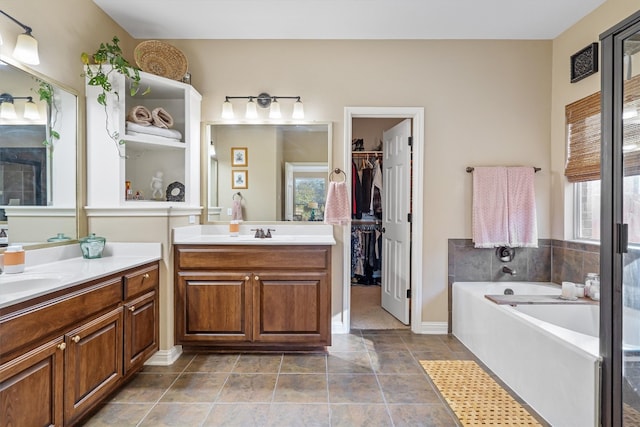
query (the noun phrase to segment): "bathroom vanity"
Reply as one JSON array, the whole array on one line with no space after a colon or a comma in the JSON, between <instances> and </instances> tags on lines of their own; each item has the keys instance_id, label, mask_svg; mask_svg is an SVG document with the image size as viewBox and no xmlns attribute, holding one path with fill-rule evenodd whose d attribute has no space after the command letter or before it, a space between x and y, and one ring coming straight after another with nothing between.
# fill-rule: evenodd
<instances>
[{"instance_id":1,"label":"bathroom vanity","mask_svg":"<svg viewBox=\"0 0 640 427\"><path fill-rule=\"evenodd\" d=\"M331 226L297 227L277 225L272 238L256 238L253 230L261 227L241 225L240 237L229 237L226 226L189 226L174 235L175 297L175 325L176 343L188 347L203 347L220 350L303 350L322 349L331 344L331 246L335 244Z\"/></svg>"},{"instance_id":2,"label":"bathroom vanity","mask_svg":"<svg viewBox=\"0 0 640 427\"><path fill-rule=\"evenodd\" d=\"M143 244L152 252L144 255L134 251L122 256L113 255L98 259L68 258L28 268L23 274L0 276L0 283L0 399L0 410L2 425L28 426L33 425L74 425L127 379L142 367L144 362L159 348L159 295L158 290L160 245ZM73 248L79 256L79 248L74 244Z\"/></svg>"}]
</instances>

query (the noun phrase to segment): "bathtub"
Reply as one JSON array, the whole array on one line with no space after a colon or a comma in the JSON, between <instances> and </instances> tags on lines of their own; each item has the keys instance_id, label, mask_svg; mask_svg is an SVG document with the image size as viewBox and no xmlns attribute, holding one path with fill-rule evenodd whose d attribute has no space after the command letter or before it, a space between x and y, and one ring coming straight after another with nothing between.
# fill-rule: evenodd
<instances>
[{"instance_id":1,"label":"bathtub","mask_svg":"<svg viewBox=\"0 0 640 427\"><path fill-rule=\"evenodd\" d=\"M509 306L496 304L484 297L488 294L504 294L505 288L511 288L516 295L560 295L562 289L558 285L530 282L457 282L453 284L452 301L452 333L508 386L534 410L553 426L572 427L599 426L600 390L599 321L599 309L598 305L541 304Z\"/></svg>"}]
</instances>

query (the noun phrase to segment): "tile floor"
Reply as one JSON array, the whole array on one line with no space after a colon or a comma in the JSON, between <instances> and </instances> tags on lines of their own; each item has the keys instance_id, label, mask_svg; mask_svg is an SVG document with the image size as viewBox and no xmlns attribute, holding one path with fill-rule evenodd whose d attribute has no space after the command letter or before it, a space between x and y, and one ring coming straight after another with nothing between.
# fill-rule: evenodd
<instances>
[{"instance_id":1,"label":"tile floor","mask_svg":"<svg viewBox=\"0 0 640 427\"><path fill-rule=\"evenodd\" d=\"M185 353L171 367L147 366L126 385L107 400L100 410L84 422L86 426L366 426L456 426L460 425L419 364L420 359L473 359L472 355L454 337L443 335L416 335L407 330L355 330L349 334L333 335L333 344L325 354L221 354Z\"/></svg>"}]
</instances>

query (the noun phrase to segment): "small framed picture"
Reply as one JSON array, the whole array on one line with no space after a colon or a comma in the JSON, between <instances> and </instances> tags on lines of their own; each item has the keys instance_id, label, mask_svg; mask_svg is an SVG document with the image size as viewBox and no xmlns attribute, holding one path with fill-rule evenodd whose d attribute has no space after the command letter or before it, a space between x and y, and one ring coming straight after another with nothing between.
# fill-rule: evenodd
<instances>
[{"instance_id":1,"label":"small framed picture","mask_svg":"<svg viewBox=\"0 0 640 427\"><path fill-rule=\"evenodd\" d=\"M232 167L244 167L248 166L248 152L246 147L232 147L231 150Z\"/></svg>"},{"instance_id":2,"label":"small framed picture","mask_svg":"<svg viewBox=\"0 0 640 427\"><path fill-rule=\"evenodd\" d=\"M248 177L247 170L232 170L232 189L248 189Z\"/></svg>"}]
</instances>

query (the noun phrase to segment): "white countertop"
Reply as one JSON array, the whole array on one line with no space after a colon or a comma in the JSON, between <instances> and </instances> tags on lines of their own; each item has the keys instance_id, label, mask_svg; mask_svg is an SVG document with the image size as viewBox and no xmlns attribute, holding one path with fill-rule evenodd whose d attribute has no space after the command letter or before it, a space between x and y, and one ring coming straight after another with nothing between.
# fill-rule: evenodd
<instances>
[{"instance_id":1,"label":"white countertop","mask_svg":"<svg viewBox=\"0 0 640 427\"><path fill-rule=\"evenodd\" d=\"M0 273L0 309L23 301L82 283L110 275L117 272L132 268L161 259L161 243L111 243L107 242L102 258L88 259L83 258L78 244L26 251L25 269L24 273L14 274Z\"/></svg>"},{"instance_id":2,"label":"white countertop","mask_svg":"<svg viewBox=\"0 0 640 427\"><path fill-rule=\"evenodd\" d=\"M173 233L173 244L209 244L232 245L336 245L333 235L333 226L322 224L299 225L273 224L262 225L258 224L241 224L238 236L229 236L229 226L225 225L198 225L174 228ZM261 228L266 232L271 229L272 238L255 238L255 228Z\"/></svg>"}]
</instances>

